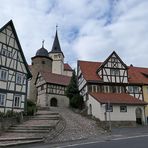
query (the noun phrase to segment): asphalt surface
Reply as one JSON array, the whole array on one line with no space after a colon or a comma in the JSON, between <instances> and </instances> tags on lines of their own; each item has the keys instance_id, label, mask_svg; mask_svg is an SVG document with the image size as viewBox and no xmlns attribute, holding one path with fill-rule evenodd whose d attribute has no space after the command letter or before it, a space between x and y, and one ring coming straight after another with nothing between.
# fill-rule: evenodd
<instances>
[{"instance_id":1,"label":"asphalt surface","mask_svg":"<svg viewBox=\"0 0 148 148\"><path fill-rule=\"evenodd\" d=\"M95 139L87 139L78 141L74 141L62 143L57 143L47 144L41 143L37 144L33 144L18 146L14 146L10 148L56 148L95 148L132 148L130 147L137 148L147 148L148 146L148 126L139 126L141 127L131 128L120 128L112 129L112 131L111 135L102 135L102 136Z\"/></svg>"},{"instance_id":2,"label":"asphalt surface","mask_svg":"<svg viewBox=\"0 0 148 148\"><path fill-rule=\"evenodd\" d=\"M147 148L148 146L148 135L144 137L138 137L132 138L131 136L128 140L128 138L126 139L114 140L101 142L87 143L76 145L71 145L63 147L60 148L132 148L130 147L137 148Z\"/></svg>"}]
</instances>

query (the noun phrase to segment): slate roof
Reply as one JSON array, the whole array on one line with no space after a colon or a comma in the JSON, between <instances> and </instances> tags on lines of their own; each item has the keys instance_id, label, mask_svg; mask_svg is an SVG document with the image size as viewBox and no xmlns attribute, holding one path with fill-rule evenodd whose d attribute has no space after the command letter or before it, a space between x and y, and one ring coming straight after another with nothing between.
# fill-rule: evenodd
<instances>
[{"instance_id":1,"label":"slate roof","mask_svg":"<svg viewBox=\"0 0 148 148\"><path fill-rule=\"evenodd\" d=\"M67 86L69 84L71 77L58 74L51 73L51 71L42 71L40 72L42 76L46 82L47 83L55 84Z\"/></svg>"},{"instance_id":2,"label":"slate roof","mask_svg":"<svg viewBox=\"0 0 148 148\"><path fill-rule=\"evenodd\" d=\"M119 104L134 105L147 105L147 103L141 100L137 99L130 95L125 93L98 93L92 92L94 93L90 92L92 93L88 93L99 102L102 103L108 103L108 102L112 104Z\"/></svg>"},{"instance_id":3,"label":"slate roof","mask_svg":"<svg viewBox=\"0 0 148 148\"><path fill-rule=\"evenodd\" d=\"M58 37L57 29L56 32L53 44L51 51L48 53L62 53L63 55L64 57L64 55L61 49Z\"/></svg>"},{"instance_id":4,"label":"slate roof","mask_svg":"<svg viewBox=\"0 0 148 148\"><path fill-rule=\"evenodd\" d=\"M48 54L47 48L46 50L43 46L42 48L38 49L36 53L36 57L37 56L49 57Z\"/></svg>"},{"instance_id":5,"label":"slate roof","mask_svg":"<svg viewBox=\"0 0 148 148\"><path fill-rule=\"evenodd\" d=\"M64 70L69 71L73 71L73 70L69 64L68 63L64 63Z\"/></svg>"},{"instance_id":6,"label":"slate roof","mask_svg":"<svg viewBox=\"0 0 148 148\"><path fill-rule=\"evenodd\" d=\"M97 73L98 68L101 66L102 62L98 62L84 61L78 61L78 65L79 65L83 75L86 81L93 81L98 82L102 81L103 83L103 81ZM128 79L129 83L134 84L148 84L148 68L144 68L138 67L128 66Z\"/></svg>"}]
</instances>

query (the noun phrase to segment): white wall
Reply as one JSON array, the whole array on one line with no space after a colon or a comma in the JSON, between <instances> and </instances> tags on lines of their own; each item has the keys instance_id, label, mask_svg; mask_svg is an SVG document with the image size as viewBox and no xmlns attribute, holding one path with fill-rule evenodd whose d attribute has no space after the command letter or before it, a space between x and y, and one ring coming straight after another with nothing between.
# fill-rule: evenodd
<instances>
[{"instance_id":1,"label":"white wall","mask_svg":"<svg viewBox=\"0 0 148 148\"><path fill-rule=\"evenodd\" d=\"M141 118L143 118L143 122L145 121L144 114L144 107L142 106L132 106L128 105L127 108L127 112L120 112L120 106L122 105L113 105L113 112L110 112L111 120L114 121L136 121L136 114L135 112L137 107L140 107L142 110L143 117ZM89 108L90 103L92 106L92 115L101 120L101 121L105 121L105 104L102 104L102 105L95 99L91 96L89 94L89 98L87 102L87 107ZM109 114L107 111L107 120L109 120Z\"/></svg>"}]
</instances>

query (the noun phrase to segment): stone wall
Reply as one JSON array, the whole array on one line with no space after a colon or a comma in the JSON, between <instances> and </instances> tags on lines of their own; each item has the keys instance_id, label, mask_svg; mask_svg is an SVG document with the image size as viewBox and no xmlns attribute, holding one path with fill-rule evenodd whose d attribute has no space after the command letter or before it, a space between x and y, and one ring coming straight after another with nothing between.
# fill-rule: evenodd
<instances>
[{"instance_id":1,"label":"stone wall","mask_svg":"<svg viewBox=\"0 0 148 148\"><path fill-rule=\"evenodd\" d=\"M0 121L0 136L1 134L1 133L9 129L9 127L13 126L14 125L19 124L30 119L32 117L28 116L18 116L20 117L15 117L1 118Z\"/></svg>"},{"instance_id":2,"label":"stone wall","mask_svg":"<svg viewBox=\"0 0 148 148\"><path fill-rule=\"evenodd\" d=\"M30 87L29 92L29 99L31 99L31 100L36 102L37 96L37 89L35 85L35 83L38 72L46 70L51 71L52 71L52 59L51 59L47 57L42 57L36 56L32 58L31 72L33 77L32 78L29 84L30 84L29 89ZM43 60L44 62L46 64L43 64Z\"/></svg>"},{"instance_id":3,"label":"stone wall","mask_svg":"<svg viewBox=\"0 0 148 148\"><path fill-rule=\"evenodd\" d=\"M48 94L48 106L50 106L50 102L52 98L56 98L57 100L57 106L62 107L68 107L69 105L69 100L66 96L62 95L64 96L60 95L52 94Z\"/></svg>"},{"instance_id":4,"label":"stone wall","mask_svg":"<svg viewBox=\"0 0 148 148\"><path fill-rule=\"evenodd\" d=\"M0 119L0 134L4 131L5 131L11 126L19 123L17 119L18 118L3 118L5 119Z\"/></svg>"},{"instance_id":5,"label":"stone wall","mask_svg":"<svg viewBox=\"0 0 148 148\"><path fill-rule=\"evenodd\" d=\"M117 127L115 128L122 127L136 127L136 122L134 121L111 121L111 126L112 128ZM110 124L109 121L97 121L98 125L102 127L104 129L108 130L110 125L108 124Z\"/></svg>"}]
</instances>

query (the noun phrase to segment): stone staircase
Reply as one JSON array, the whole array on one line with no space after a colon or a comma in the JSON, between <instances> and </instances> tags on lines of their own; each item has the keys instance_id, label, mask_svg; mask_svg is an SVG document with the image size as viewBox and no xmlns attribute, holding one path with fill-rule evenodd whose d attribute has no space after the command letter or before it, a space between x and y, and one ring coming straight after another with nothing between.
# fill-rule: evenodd
<instances>
[{"instance_id":1,"label":"stone staircase","mask_svg":"<svg viewBox=\"0 0 148 148\"><path fill-rule=\"evenodd\" d=\"M56 129L57 124L59 123L60 117L58 113L50 111L49 109L42 109L37 112L36 116L33 117L29 120L18 125L15 125L11 127L4 133L0 136L0 147L6 147L14 145L22 144L35 143L40 142L44 142L46 136L47 136L54 130L52 129Z\"/></svg>"}]
</instances>

